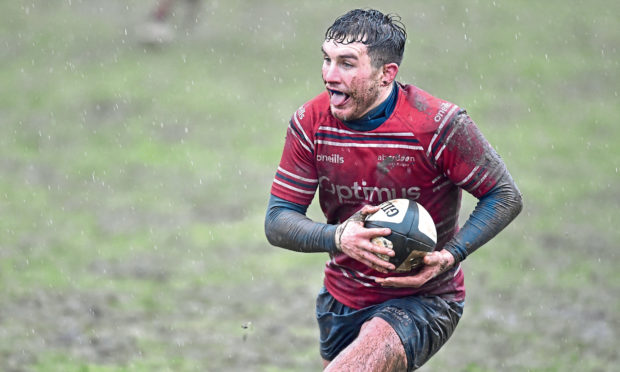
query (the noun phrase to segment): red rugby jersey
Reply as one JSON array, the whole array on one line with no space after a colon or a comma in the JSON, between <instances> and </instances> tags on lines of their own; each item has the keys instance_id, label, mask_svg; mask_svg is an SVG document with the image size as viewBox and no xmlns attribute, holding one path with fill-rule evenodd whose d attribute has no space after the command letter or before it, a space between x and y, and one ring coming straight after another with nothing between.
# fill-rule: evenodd
<instances>
[{"instance_id":1,"label":"red rugby jersey","mask_svg":"<svg viewBox=\"0 0 620 372\"><path fill-rule=\"evenodd\" d=\"M501 165L490 163L485 153L493 150L473 122L452 120L461 110L458 106L437 98L414 86L400 85L394 113L375 130L363 132L352 130L330 114L328 93L324 92L298 109L289 123L282 157L273 182L271 191L274 196L302 205L310 205L318 187L320 205L328 223L340 223L366 204L376 205L393 198L406 198L417 201L428 210L436 225L438 236L437 251L458 231L458 218L462 188L479 198L496 184L496 175L502 171ZM460 265L432 280L420 288L384 288L374 282L374 278L387 276L343 254L336 254L326 263L324 285L338 301L356 309L383 302L389 299L415 294L434 294L457 300L464 299L465 294L463 274Z\"/></svg>"}]
</instances>

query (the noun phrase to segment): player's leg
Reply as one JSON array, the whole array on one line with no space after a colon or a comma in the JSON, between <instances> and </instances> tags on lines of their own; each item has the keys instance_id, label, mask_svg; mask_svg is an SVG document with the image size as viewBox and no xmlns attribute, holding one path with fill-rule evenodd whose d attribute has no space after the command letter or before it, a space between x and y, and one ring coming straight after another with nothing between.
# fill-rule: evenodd
<instances>
[{"instance_id":1,"label":"player's leg","mask_svg":"<svg viewBox=\"0 0 620 372\"><path fill-rule=\"evenodd\" d=\"M358 352L363 355L376 351L385 356L398 355L404 349L406 367L402 370L415 370L421 366L442 347L452 334L463 312L463 302L451 301L435 296L413 296L390 300L381 304L358 310L349 308L338 301L323 287L317 298L316 314L320 333L320 347L321 355L328 370L338 370L335 363L333 367L325 361L337 361L342 354L342 360L352 361ZM381 357L374 355L372 360L380 361ZM357 353L349 354L349 350L355 350ZM368 364L364 364L364 370L368 369ZM387 347L390 353L384 353ZM397 357L396 362L403 360Z\"/></svg>"},{"instance_id":2,"label":"player's leg","mask_svg":"<svg viewBox=\"0 0 620 372\"><path fill-rule=\"evenodd\" d=\"M344 372L349 371L380 371L385 372L406 370L407 366L407 361L404 348L399 336L393 328L383 318L373 317L363 325L357 338L343 350L339 354L332 362L327 365L325 371L340 371Z\"/></svg>"}]
</instances>

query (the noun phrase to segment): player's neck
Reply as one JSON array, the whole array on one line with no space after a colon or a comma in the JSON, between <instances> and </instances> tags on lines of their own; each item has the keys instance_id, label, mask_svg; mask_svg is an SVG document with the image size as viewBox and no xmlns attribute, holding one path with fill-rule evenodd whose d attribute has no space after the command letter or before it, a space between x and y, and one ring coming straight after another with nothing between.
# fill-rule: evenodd
<instances>
[{"instance_id":1,"label":"player's neck","mask_svg":"<svg viewBox=\"0 0 620 372\"><path fill-rule=\"evenodd\" d=\"M372 105L368 111L360 117L362 118L370 116L372 112L376 112L378 108L385 104L386 100L388 99L395 88L393 83L387 86L383 87L379 87L379 93L374 105Z\"/></svg>"},{"instance_id":2,"label":"player's neck","mask_svg":"<svg viewBox=\"0 0 620 372\"><path fill-rule=\"evenodd\" d=\"M379 104L369 111L359 119L343 122L352 129L360 131L367 131L375 129L388 119L391 115L395 108L397 97L398 88L395 82L389 85L392 87L385 90L389 93Z\"/></svg>"}]
</instances>

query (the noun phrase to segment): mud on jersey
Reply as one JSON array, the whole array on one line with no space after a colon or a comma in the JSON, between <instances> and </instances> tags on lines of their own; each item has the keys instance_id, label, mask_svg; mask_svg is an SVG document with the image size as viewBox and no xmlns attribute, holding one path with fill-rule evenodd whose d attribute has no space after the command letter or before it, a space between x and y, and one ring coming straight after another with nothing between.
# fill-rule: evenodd
<instances>
[{"instance_id":1,"label":"mud on jersey","mask_svg":"<svg viewBox=\"0 0 620 372\"><path fill-rule=\"evenodd\" d=\"M297 204L309 206L318 188L320 205L328 223L335 224L343 221L366 204L376 205L393 198L408 198L422 204L430 213L436 225L438 236L437 251L457 232L462 188L479 198L493 187L502 168L500 164L494 164L486 154L493 150L472 121L458 106L437 98L414 86L398 85L399 90L395 109L391 116L376 129L362 132L353 130L330 114L328 93L324 92L298 109L289 122L283 154L272 185L271 194ZM325 286L337 300L352 308L361 308L393 298L416 294L434 294L461 301L465 295L463 275L460 265L430 281L420 288L384 288L375 283L374 278L387 276L343 254L331 256L325 267Z\"/></svg>"}]
</instances>

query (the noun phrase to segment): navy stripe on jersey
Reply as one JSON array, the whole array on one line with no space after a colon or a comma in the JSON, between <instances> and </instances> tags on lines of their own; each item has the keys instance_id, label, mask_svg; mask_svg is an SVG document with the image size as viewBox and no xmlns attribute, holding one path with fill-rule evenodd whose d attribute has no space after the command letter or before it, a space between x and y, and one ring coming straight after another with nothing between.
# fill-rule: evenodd
<instances>
[{"instance_id":1,"label":"navy stripe on jersey","mask_svg":"<svg viewBox=\"0 0 620 372\"><path fill-rule=\"evenodd\" d=\"M293 118L294 123L296 127L300 130L303 135L303 137L305 140L309 145L312 150L313 153L314 151L314 146L308 135L305 133L301 124L299 121L299 110L294 113Z\"/></svg>"},{"instance_id":2,"label":"navy stripe on jersey","mask_svg":"<svg viewBox=\"0 0 620 372\"><path fill-rule=\"evenodd\" d=\"M500 173L502 172L502 168L497 169L493 169L490 173L486 167L475 166L472 170L464 179L456 184L458 186L471 193L474 193L484 182L490 176L494 178Z\"/></svg>"},{"instance_id":3,"label":"navy stripe on jersey","mask_svg":"<svg viewBox=\"0 0 620 372\"><path fill-rule=\"evenodd\" d=\"M294 124L292 118L289 122L289 128L294 136L296 137L302 147L314 155L314 151L313 147L315 146L310 146L310 143L306 140L303 132Z\"/></svg>"},{"instance_id":4,"label":"navy stripe on jersey","mask_svg":"<svg viewBox=\"0 0 620 372\"><path fill-rule=\"evenodd\" d=\"M391 141L396 142L415 143L419 143L418 139L412 138L407 138L373 137L364 137L344 136L335 134L327 133L320 133L320 132L316 134L316 137L321 138L328 138L340 140L351 140L371 142L372 141Z\"/></svg>"},{"instance_id":5,"label":"navy stripe on jersey","mask_svg":"<svg viewBox=\"0 0 620 372\"><path fill-rule=\"evenodd\" d=\"M296 128L293 122L293 120L292 118L289 122L289 128L295 132L298 136L298 137L303 138L303 135L298 128Z\"/></svg>"},{"instance_id":6,"label":"navy stripe on jersey","mask_svg":"<svg viewBox=\"0 0 620 372\"><path fill-rule=\"evenodd\" d=\"M363 273L355 270L351 268L342 266L336 263L335 257L330 260L330 265L335 268L338 268L343 275L345 277L357 282L362 285L366 287L370 287L377 286L374 281L375 281L376 277L363 274Z\"/></svg>"},{"instance_id":7,"label":"navy stripe on jersey","mask_svg":"<svg viewBox=\"0 0 620 372\"><path fill-rule=\"evenodd\" d=\"M451 119L454 113L459 107L456 105L451 105L449 109L443 118L435 134L430 141L429 146L427 152L427 156L430 156L431 152L437 153L435 161L439 158L439 156L445 147L445 142L442 143L436 142L438 139L438 134L442 133L446 123ZM442 146L438 153L436 151L439 146ZM440 138L444 138L446 132L444 132Z\"/></svg>"},{"instance_id":8,"label":"navy stripe on jersey","mask_svg":"<svg viewBox=\"0 0 620 372\"><path fill-rule=\"evenodd\" d=\"M483 177L484 169L480 169L480 167L476 166L470 173L471 176L469 180L464 182L462 180L459 184L459 186L466 190L468 190Z\"/></svg>"},{"instance_id":9,"label":"navy stripe on jersey","mask_svg":"<svg viewBox=\"0 0 620 372\"><path fill-rule=\"evenodd\" d=\"M440 132L440 136L437 138L437 142L432 146L432 153L435 154L434 158L436 162L440 157L447 144L449 143L452 137L456 132L459 128L455 128L453 124L454 120L457 116L455 115L451 120L447 122L449 124L444 126L444 130ZM451 115L459 106L455 106L450 110L449 115ZM449 117L446 115L446 119Z\"/></svg>"},{"instance_id":10,"label":"navy stripe on jersey","mask_svg":"<svg viewBox=\"0 0 620 372\"><path fill-rule=\"evenodd\" d=\"M314 195L316 188L318 185L318 179L311 179L303 177L293 173L286 170L279 166L277 169L276 175L273 182L289 190L303 194L310 195Z\"/></svg>"},{"instance_id":11,"label":"navy stripe on jersey","mask_svg":"<svg viewBox=\"0 0 620 372\"><path fill-rule=\"evenodd\" d=\"M503 167L498 167L500 168L486 169L483 171L478 172L476 178L479 180L475 184L471 185L465 185L462 187L468 191L468 192L473 193L487 180L487 178L491 177L491 179L496 179L503 171Z\"/></svg>"},{"instance_id":12,"label":"navy stripe on jersey","mask_svg":"<svg viewBox=\"0 0 620 372\"><path fill-rule=\"evenodd\" d=\"M290 177L288 177L277 171L276 176L276 177L281 180L298 186L304 188L311 190L315 190L316 184L310 184L302 182L297 181Z\"/></svg>"},{"instance_id":13,"label":"navy stripe on jersey","mask_svg":"<svg viewBox=\"0 0 620 372\"><path fill-rule=\"evenodd\" d=\"M445 141L446 136L448 136L448 133L452 134L452 131L451 131L454 120L451 120L446 123L448 125L442 125L438 130L434 138L436 141L432 146L432 152L435 153L438 149Z\"/></svg>"},{"instance_id":14,"label":"navy stripe on jersey","mask_svg":"<svg viewBox=\"0 0 620 372\"><path fill-rule=\"evenodd\" d=\"M440 134L440 135L435 143L432 147L432 150L431 150L433 154L437 154L439 148L445 144L446 142L445 137L446 139L447 134L450 133L450 138L454 131L450 131L451 127L448 126L448 128L442 128L444 129Z\"/></svg>"},{"instance_id":15,"label":"navy stripe on jersey","mask_svg":"<svg viewBox=\"0 0 620 372\"><path fill-rule=\"evenodd\" d=\"M324 126L320 126L315 136L315 143L339 147L343 147L394 148L402 148L414 150L424 150L412 132L386 133L378 133L356 132Z\"/></svg>"}]
</instances>

